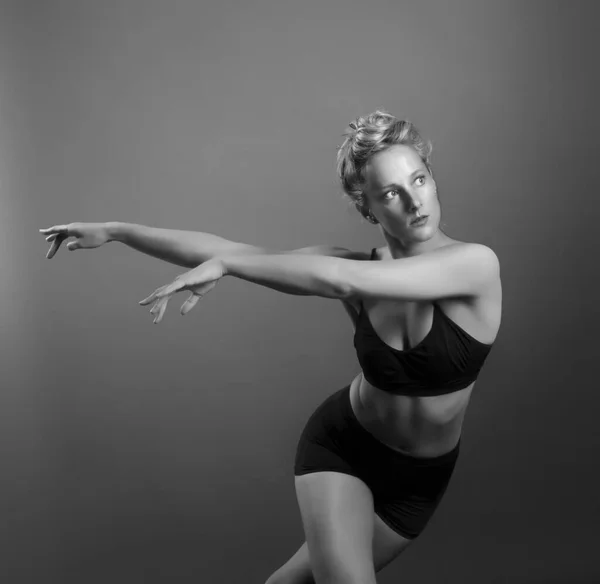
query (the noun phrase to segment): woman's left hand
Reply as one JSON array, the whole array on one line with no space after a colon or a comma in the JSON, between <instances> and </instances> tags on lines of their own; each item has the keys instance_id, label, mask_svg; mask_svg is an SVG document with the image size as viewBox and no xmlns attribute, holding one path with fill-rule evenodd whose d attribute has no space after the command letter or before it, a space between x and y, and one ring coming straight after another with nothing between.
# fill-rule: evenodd
<instances>
[{"instance_id":1,"label":"woman's left hand","mask_svg":"<svg viewBox=\"0 0 600 584\"><path fill-rule=\"evenodd\" d=\"M202 296L214 288L218 282L225 274L224 266L220 260L213 258L201 264L189 271L176 277L172 283L161 287L154 291L150 296L139 302L140 305L146 305L154 301L156 301L149 313L155 315L154 324L159 323L162 319L168 303L172 295L179 291L186 290L191 290L192 294L183 304L180 311L182 315L187 314L197 303Z\"/></svg>"}]
</instances>

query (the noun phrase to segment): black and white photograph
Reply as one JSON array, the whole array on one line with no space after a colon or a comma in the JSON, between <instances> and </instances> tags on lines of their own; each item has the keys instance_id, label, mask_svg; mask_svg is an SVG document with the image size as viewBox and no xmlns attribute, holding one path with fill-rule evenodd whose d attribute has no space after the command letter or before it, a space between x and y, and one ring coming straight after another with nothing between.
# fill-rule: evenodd
<instances>
[{"instance_id":1,"label":"black and white photograph","mask_svg":"<svg viewBox=\"0 0 600 584\"><path fill-rule=\"evenodd\" d=\"M600 582L600 448L598 375L592 366L598 352L598 298L599 146L598 6L594 1L188 0L0 0L0 387L0 581L10 584L592 584Z\"/></svg>"}]
</instances>

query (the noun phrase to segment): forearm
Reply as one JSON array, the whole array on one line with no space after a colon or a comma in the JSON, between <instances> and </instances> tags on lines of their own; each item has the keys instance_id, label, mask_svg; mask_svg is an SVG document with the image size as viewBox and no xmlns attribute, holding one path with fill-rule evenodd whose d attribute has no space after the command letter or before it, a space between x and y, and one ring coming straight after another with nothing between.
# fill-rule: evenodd
<instances>
[{"instance_id":1,"label":"forearm","mask_svg":"<svg viewBox=\"0 0 600 584\"><path fill-rule=\"evenodd\" d=\"M242 243L234 242L213 234L200 232L158 228L133 223L117 222L109 222L107 225L110 241L119 241L138 251L159 259L181 266L192 268L216 256L243 254L247 256L266 253L266 249Z\"/></svg>"},{"instance_id":2,"label":"forearm","mask_svg":"<svg viewBox=\"0 0 600 584\"><path fill-rule=\"evenodd\" d=\"M334 257L329 257L318 255L283 255L241 255L223 256L218 258L223 264L226 275L232 276L287 293L297 295L312 295L343 300L346 296L348 288L343 275L348 273L347 264L352 261Z\"/></svg>"}]
</instances>

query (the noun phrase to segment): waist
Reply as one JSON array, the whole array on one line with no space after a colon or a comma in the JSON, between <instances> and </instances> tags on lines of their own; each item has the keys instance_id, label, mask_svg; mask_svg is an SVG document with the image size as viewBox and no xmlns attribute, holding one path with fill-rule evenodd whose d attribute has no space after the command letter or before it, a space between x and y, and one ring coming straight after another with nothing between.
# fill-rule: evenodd
<instances>
[{"instance_id":1,"label":"waist","mask_svg":"<svg viewBox=\"0 0 600 584\"><path fill-rule=\"evenodd\" d=\"M417 397L392 394L383 391L370 384L360 372L350 384L350 400L355 416L362 427L387 446L401 453L417 457L433 457L440 456L454 449L460 440L464 416L473 385L450 394L424 397Z\"/></svg>"}]
</instances>

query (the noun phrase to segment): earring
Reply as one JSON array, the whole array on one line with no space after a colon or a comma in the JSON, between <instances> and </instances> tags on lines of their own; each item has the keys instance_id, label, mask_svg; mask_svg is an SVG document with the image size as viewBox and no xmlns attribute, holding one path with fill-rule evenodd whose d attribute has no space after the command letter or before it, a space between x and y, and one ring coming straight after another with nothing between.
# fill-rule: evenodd
<instances>
[{"instance_id":1,"label":"earring","mask_svg":"<svg viewBox=\"0 0 600 584\"><path fill-rule=\"evenodd\" d=\"M366 218L369 222L373 224L377 224L378 222L378 220L372 214L370 210L369 210L368 214L366 217Z\"/></svg>"}]
</instances>

